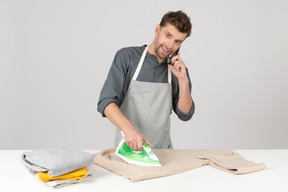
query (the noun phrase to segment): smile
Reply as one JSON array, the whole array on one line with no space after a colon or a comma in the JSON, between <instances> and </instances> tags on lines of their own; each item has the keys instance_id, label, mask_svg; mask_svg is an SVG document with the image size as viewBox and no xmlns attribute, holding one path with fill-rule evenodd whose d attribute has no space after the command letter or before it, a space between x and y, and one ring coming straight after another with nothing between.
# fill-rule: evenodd
<instances>
[{"instance_id":1,"label":"smile","mask_svg":"<svg viewBox=\"0 0 288 192\"><path fill-rule=\"evenodd\" d=\"M161 45L162 50L166 53L169 53L169 51L162 46Z\"/></svg>"}]
</instances>

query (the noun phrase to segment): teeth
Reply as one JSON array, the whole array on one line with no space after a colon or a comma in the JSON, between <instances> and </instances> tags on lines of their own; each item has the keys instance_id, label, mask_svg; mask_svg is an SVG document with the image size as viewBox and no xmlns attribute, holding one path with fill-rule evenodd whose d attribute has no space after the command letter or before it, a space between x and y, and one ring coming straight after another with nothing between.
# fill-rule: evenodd
<instances>
[{"instance_id":1,"label":"teeth","mask_svg":"<svg viewBox=\"0 0 288 192\"><path fill-rule=\"evenodd\" d=\"M166 52L168 52L168 50L166 50L162 45L162 49Z\"/></svg>"}]
</instances>

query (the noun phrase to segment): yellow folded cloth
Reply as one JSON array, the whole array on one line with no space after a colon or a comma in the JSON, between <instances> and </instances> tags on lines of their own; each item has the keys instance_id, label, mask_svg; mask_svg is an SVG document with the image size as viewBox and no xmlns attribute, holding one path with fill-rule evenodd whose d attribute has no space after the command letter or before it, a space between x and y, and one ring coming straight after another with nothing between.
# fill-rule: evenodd
<instances>
[{"instance_id":1,"label":"yellow folded cloth","mask_svg":"<svg viewBox=\"0 0 288 192\"><path fill-rule=\"evenodd\" d=\"M67 174L61 175L56 177L52 177L47 174L48 173L42 172L37 172L38 176L41 181L46 182L57 180L74 180L84 178L87 176L87 167L80 169L73 172L71 172Z\"/></svg>"}]
</instances>

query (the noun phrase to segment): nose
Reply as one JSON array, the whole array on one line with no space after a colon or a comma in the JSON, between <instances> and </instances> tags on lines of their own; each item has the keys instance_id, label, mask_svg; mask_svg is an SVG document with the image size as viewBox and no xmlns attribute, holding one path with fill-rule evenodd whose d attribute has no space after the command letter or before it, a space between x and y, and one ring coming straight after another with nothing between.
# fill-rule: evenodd
<instances>
[{"instance_id":1,"label":"nose","mask_svg":"<svg viewBox=\"0 0 288 192\"><path fill-rule=\"evenodd\" d=\"M167 45L170 50L171 50L173 46L173 42L174 42L172 38L171 41L170 39L168 43L167 41Z\"/></svg>"}]
</instances>

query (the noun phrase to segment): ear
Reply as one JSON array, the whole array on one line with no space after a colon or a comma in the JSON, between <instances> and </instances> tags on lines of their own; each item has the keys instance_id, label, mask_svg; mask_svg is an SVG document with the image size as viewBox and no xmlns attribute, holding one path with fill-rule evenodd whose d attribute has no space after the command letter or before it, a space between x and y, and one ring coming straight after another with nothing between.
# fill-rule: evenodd
<instances>
[{"instance_id":1,"label":"ear","mask_svg":"<svg viewBox=\"0 0 288 192\"><path fill-rule=\"evenodd\" d=\"M160 25L159 23L155 28L155 35L157 36L159 34L161 26Z\"/></svg>"}]
</instances>

